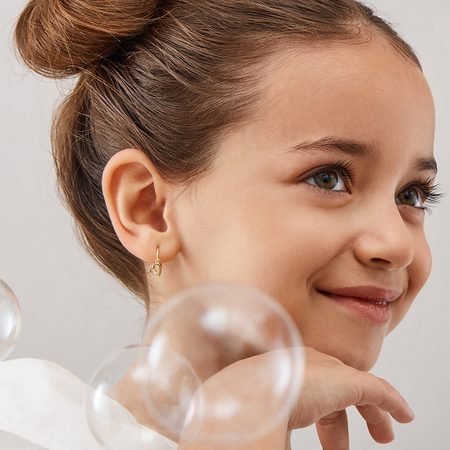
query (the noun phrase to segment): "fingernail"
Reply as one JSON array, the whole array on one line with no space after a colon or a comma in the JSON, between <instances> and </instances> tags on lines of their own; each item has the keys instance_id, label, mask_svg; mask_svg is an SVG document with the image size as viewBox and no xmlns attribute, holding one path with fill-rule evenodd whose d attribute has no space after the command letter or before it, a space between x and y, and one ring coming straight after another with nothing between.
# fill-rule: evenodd
<instances>
[{"instance_id":1,"label":"fingernail","mask_svg":"<svg viewBox=\"0 0 450 450\"><path fill-rule=\"evenodd\" d=\"M409 413L413 421L414 417L415 419L415 414L413 410L408 406Z\"/></svg>"}]
</instances>

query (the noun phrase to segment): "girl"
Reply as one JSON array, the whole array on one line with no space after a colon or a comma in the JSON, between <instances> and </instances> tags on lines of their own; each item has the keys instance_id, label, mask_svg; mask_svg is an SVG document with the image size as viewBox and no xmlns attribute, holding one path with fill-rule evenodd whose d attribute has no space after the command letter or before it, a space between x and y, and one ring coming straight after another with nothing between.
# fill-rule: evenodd
<instances>
[{"instance_id":1,"label":"girl","mask_svg":"<svg viewBox=\"0 0 450 450\"><path fill-rule=\"evenodd\" d=\"M424 217L430 204L440 198L433 181L438 167L433 157L434 115L433 100L419 62L410 46L368 7L354 0L146 0L89 1L31 0L18 20L15 37L22 60L38 73L55 78L78 76L77 83L55 116L52 134L54 156L61 195L74 217L86 247L100 265L142 300L150 317L174 293L207 281L231 281L251 285L271 295L287 310L296 323L305 343L306 373L302 393L289 417L255 443L223 447L227 449L288 449L290 430L315 424L324 450L349 449L346 407L356 405L374 440L381 443L393 441L391 418L407 423L414 415L401 395L386 381L368 373L377 360L384 338L403 318L429 275L432 260L424 231ZM251 374L262 358L248 358L217 374L205 384L205 393L212 396L221 379L234 377L238 396L251 386ZM144 425L153 427L139 398L125 381L119 400ZM201 432L198 441L178 441L178 448L201 450Z\"/></svg>"}]
</instances>

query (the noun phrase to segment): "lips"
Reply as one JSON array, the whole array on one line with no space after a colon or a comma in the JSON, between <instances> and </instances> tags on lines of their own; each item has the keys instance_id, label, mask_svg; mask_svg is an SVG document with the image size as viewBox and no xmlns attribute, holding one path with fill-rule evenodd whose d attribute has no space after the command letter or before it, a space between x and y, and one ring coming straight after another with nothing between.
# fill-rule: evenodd
<instances>
[{"instance_id":1,"label":"lips","mask_svg":"<svg viewBox=\"0 0 450 450\"><path fill-rule=\"evenodd\" d=\"M341 297L357 299L358 300L376 303L382 302L391 303L395 301L400 297L402 290L398 289L387 289L371 286L357 286L353 287L337 288L319 290L322 294Z\"/></svg>"},{"instance_id":2,"label":"lips","mask_svg":"<svg viewBox=\"0 0 450 450\"><path fill-rule=\"evenodd\" d=\"M393 313L391 309L390 304L398 299L402 295L402 290L394 289L387 289L371 286L354 286L356 287L335 288L318 291L336 306L354 314L359 318L363 318L369 321L373 324L384 325L390 321Z\"/></svg>"}]
</instances>

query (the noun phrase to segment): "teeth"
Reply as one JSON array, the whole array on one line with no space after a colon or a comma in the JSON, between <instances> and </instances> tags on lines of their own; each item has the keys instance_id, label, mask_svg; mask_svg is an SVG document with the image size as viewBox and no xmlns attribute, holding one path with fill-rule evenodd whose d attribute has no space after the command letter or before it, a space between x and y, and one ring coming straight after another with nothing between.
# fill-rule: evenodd
<instances>
[{"instance_id":1,"label":"teeth","mask_svg":"<svg viewBox=\"0 0 450 450\"><path fill-rule=\"evenodd\" d=\"M387 302L383 301L379 301L381 302L374 302L375 304L382 305L387 305Z\"/></svg>"}]
</instances>

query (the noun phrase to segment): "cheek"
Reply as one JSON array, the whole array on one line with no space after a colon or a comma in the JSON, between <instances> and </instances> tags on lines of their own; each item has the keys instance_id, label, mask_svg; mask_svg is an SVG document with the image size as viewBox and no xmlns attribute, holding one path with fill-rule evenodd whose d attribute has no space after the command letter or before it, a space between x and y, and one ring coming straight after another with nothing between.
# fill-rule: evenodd
<instances>
[{"instance_id":1,"label":"cheek","mask_svg":"<svg viewBox=\"0 0 450 450\"><path fill-rule=\"evenodd\" d=\"M424 234L422 232L420 236L416 241L417 243L414 259L408 269L409 282L408 298L409 296L411 302L423 287L430 275L432 262L431 251Z\"/></svg>"},{"instance_id":2,"label":"cheek","mask_svg":"<svg viewBox=\"0 0 450 450\"><path fill-rule=\"evenodd\" d=\"M249 238L254 244L253 248L254 254L258 254L258 266L263 277L263 282L267 289L271 288L271 294L285 303L295 302L299 304L299 298L306 298L310 283L314 280L315 275L325 267L342 251L343 245L346 241L346 232L344 224L337 221L331 226L329 213L322 216L316 211L310 210L306 207L299 208L295 211L272 208L270 233L255 226L254 232ZM261 218L263 224L265 219Z\"/></svg>"},{"instance_id":3,"label":"cheek","mask_svg":"<svg viewBox=\"0 0 450 450\"><path fill-rule=\"evenodd\" d=\"M409 283L407 293L402 303L399 304L395 316L395 320L391 323L390 332L402 320L408 311L414 300L425 284L430 274L432 265L432 255L428 244L424 236L420 241L416 248L416 252L415 257L408 269Z\"/></svg>"},{"instance_id":4,"label":"cheek","mask_svg":"<svg viewBox=\"0 0 450 450\"><path fill-rule=\"evenodd\" d=\"M411 302L423 287L427 280L430 274L432 265L432 257L430 248L424 236L422 238L416 248L416 252L415 257L409 269L409 290L408 295L411 296Z\"/></svg>"},{"instance_id":5,"label":"cheek","mask_svg":"<svg viewBox=\"0 0 450 450\"><path fill-rule=\"evenodd\" d=\"M270 195L257 196L245 205L233 203L224 208L227 212L225 221L217 213L217 220L209 220L209 226L202 221L203 236L208 238L198 244L204 257L202 265L203 278L239 279L261 287L277 298L286 297L287 290L298 297L300 287L304 287L310 277L329 262L342 246L342 237L345 231L338 221L331 221L329 212L320 215L316 210L310 210L306 205L294 205L279 201L270 201Z\"/></svg>"}]
</instances>

